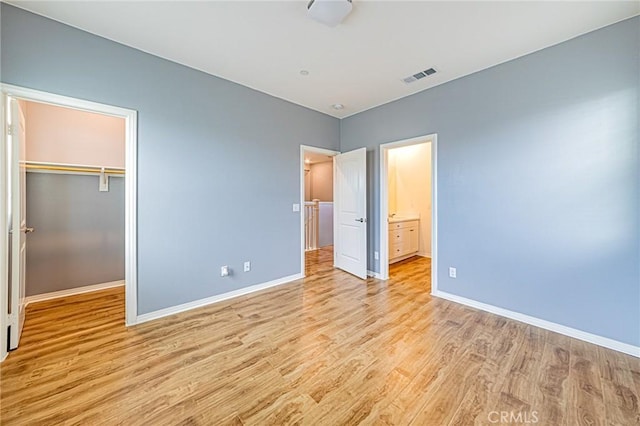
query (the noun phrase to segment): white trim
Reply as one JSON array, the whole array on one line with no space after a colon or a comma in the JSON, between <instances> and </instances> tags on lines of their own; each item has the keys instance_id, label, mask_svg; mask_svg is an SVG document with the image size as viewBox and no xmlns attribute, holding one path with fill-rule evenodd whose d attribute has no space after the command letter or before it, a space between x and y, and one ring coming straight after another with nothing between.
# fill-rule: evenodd
<instances>
[{"instance_id":1,"label":"white trim","mask_svg":"<svg viewBox=\"0 0 640 426\"><path fill-rule=\"evenodd\" d=\"M0 83L0 88L3 96L12 96L20 99L107 115L125 119L125 167L127 174L125 182L125 302L125 325L134 325L137 321L137 156L137 112L133 110L55 94L7 84ZM0 341L6 343L6 320L5 315L0 315ZM6 207L0 216L0 233L6 237ZM0 278L0 287L6 288L8 284L5 273ZM4 249L0 249L0 254L3 259L0 263L0 269L7 256ZM7 297L0 290L0 310ZM6 188L0 187L0 197L4 199L7 195ZM1 349L4 345L0 343L0 360L5 352ZM3 125L7 115L3 113L1 119ZM2 131L3 147L5 135ZM7 312L4 308L1 312ZM2 167L6 166L3 161Z\"/></svg>"},{"instance_id":2,"label":"white trim","mask_svg":"<svg viewBox=\"0 0 640 426\"><path fill-rule=\"evenodd\" d=\"M438 290L433 290L431 294L434 296L494 314L561 334L591 343L640 358L640 347L632 345L597 335L573 328L527 315L513 311L469 299L456 295Z\"/></svg>"},{"instance_id":3,"label":"white trim","mask_svg":"<svg viewBox=\"0 0 640 426\"><path fill-rule=\"evenodd\" d=\"M395 257L393 262L389 261L390 263L391 264L401 262L401 261L409 259L413 257L424 257L426 256L421 256L419 253L415 252L396 258Z\"/></svg>"},{"instance_id":4,"label":"white trim","mask_svg":"<svg viewBox=\"0 0 640 426\"><path fill-rule=\"evenodd\" d=\"M8 163L6 147L8 142L7 137L6 121L7 115L6 111L7 101L6 93L2 92L0 98L0 124L0 226L0 363L7 357L7 347L8 295L8 255L7 251L9 244L7 205L8 189L7 184L8 168L7 170Z\"/></svg>"},{"instance_id":5,"label":"white trim","mask_svg":"<svg viewBox=\"0 0 640 426\"><path fill-rule=\"evenodd\" d=\"M437 255L438 251L438 175L438 151L437 134L433 134L432 141L431 163L432 173L432 189L431 193L432 199L432 209L431 244L431 253L429 257L431 260L431 289L433 291L438 289L438 259Z\"/></svg>"},{"instance_id":6,"label":"white trim","mask_svg":"<svg viewBox=\"0 0 640 426\"><path fill-rule=\"evenodd\" d=\"M431 253L428 257L432 257L431 278L432 288L437 288L437 216L438 212L437 207L437 133L426 135L388 143L380 144L379 172L380 176L379 185L380 202L379 231L380 235L379 260L379 274L383 280L389 279L388 225L388 151L389 149L426 143L431 143L431 166L432 171L431 190L432 203L431 214Z\"/></svg>"},{"instance_id":7,"label":"white trim","mask_svg":"<svg viewBox=\"0 0 640 426\"><path fill-rule=\"evenodd\" d=\"M138 131L137 118L137 111L128 110L125 126L126 137L125 152L125 170L126 174L125 185L125 324L128 326L136 324L138 315L137 304L137 292L138 288L137 281L137 260L138 256L137 251L137 150L137 135Z\"/></svg>"},{"instance_id":8,"label":"white trim","mask_svg":"<svg viewBox=\"0 0 640 426\"><path fill-rule=\"evenodd\" d=\"M58 298L81 294L103 290L116 287L125 286L125 280L118 280L120 281L115 281L73 288L69 289L46 293L29 296L25 299L25 306L29 304Z\"/></svg>"},{"instance_id":9,"label":"white trim","mask_svg":"<svg viewBox=\"0 0 640 426\"><path fill-rule=\"evenodd\" d=\"M367 276L373 278L378 279L382 279L380 274L374 271L368 270L367 271Z\"/></svg>"},{"instance_id":10,"label":"white trim","mask_svg":"<svg viewBox=\"0 0 640 426\"><path fill-rule=\"evenodd\" d=\"M136 318L138 324L194 309L202 307L230 299L256 292L266 289L295 281L304 278L302 274L295 274L267 282L209 297L162 309L141 315Z\"/></svg>"},{"instance_id":11,"label":"white trim","mask_svg":"<svg viewBox=\"0 0 640 426\"><path fill-rule=\"evenodd\" d=\"M305 275L305 249L306 245L305 238L304 208L305 202L305 165L304 152L311 152L334 157L341 152L337 151L305 145L300 145L300 210L299 215L300 215L301 255L300 253L301 258L300 273L303 278ZM333 167L335 175L335 163ZM335 178L334 180L334 188L335 186ZM335 232L334 234L334 240L335 238Z\"/></svg>"}]
</instances>

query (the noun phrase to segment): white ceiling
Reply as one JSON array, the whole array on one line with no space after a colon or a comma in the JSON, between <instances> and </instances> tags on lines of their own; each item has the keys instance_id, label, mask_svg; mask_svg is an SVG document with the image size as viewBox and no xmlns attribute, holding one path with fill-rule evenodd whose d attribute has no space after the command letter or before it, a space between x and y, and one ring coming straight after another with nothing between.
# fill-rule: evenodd
<instances>
[{"instance_id":1,"label":"white ceiling","mask_svg":"<svg viewBox=\"0 0 640 426\"><path fill-rule=\"evenodd\" d=\"M493 2L483 1L383 1L353 0L353 11L340 26L330 28L306 17L306 0L290 1L201 1L197 2L111 1L8 1L15 5L107 38L337 117L342 118L563 41L640 13L640 1ZM431 67L437 69L438 73L406 86L400 79ZM339 111L330 108L337 102L346 107ZM309 71L308 77L300 74L302 69Z\"/></svg>"}]
</instances>

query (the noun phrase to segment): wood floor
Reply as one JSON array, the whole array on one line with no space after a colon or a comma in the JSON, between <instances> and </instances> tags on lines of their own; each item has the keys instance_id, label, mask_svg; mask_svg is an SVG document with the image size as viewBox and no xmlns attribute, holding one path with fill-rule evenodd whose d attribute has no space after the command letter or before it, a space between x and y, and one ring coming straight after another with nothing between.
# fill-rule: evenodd
<instances>
[{"instance_id":1,"label":"wood floor","mask_svg":"<svg viewBox=\"0 0 640 426\"><path fill-rule=\"evenodd\" d=\"M308 279L130 328L124 328L124 292L120 288L29 305L21 346L1 366L1 425L42 425L65 424L90 425L260 425L303 424L314 425L369 424L422 425L525 424L556 425L640 425L638 398L640 391L640 359L429 296L429 260L417 258L398 263L391 268L392 279L386 282L370 279L364 282L331 268L331 254L325 250L308 255Z\"/></svg>"}]
</instances>

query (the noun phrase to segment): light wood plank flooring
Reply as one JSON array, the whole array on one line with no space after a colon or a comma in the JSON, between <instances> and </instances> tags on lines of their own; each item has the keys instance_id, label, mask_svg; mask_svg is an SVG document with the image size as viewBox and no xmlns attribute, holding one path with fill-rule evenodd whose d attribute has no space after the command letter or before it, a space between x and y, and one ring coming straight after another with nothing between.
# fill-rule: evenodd
<instances>
[{"instance_id":1,"label":"light wood plank flooring","mask_svg":"<svg viewBox=\"0 0 640 426\"><path fill-rule=\"evenodd\" d=\"M22 343L1 366L1 425L42 425L65 424L92 425L165 425L286 424L335 425L346 424L447 425L498 424L503 411L511 416L506 424L524 424L526 420L543 425L639 425L640 360L573 339L429 296L429 259L411 259L392 266L392 279L386 282L370 279L364 282L331 267L331 252L325 249L308 255L308 279L130 328L124 328L124 290L114 289L29 305Z\"/></svg>"}]
</instances>

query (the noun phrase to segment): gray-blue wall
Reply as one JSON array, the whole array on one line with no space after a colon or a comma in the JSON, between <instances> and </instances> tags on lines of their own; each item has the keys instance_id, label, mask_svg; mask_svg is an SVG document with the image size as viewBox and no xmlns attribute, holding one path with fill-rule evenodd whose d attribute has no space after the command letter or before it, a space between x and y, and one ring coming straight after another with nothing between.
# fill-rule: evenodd
<instances>
[{"instance_id":1,"label":"gray-blue wall","mask_svg":"<svg viewBox=\"0 0 640 426\"><path fill-rule=\"evenodd\" d=\"M109 192L99 192L99 176L74 175L50 173L27 173L26 195L27 213L27 223L36 230L27 237L26 296L52 292L95 284L124 280L125 276L124 260L125 202L124 178L120 177L109 178Z\"/></svg>"},{"instance_id":2,"label":"gray-blue wall","mask_svg":"<svg viewBox=\"0 0 640 426\"><path fill-rule=\"evenodd\" d=\"M292 203L299 203L299 144L335 149L339 148L339 120L233 83L127 47L2 3L1 8L1 82L138 110L138 305L141 314L291 275L300 272L300 213L292 213ZM232 277L220 278L220 265L228 265L235 271ZM242 273L242 263L251 260L252 272Z\"/></svg>"},{"instance_id":3,"label":"gray-blue wall","mask_svg":"<svg viewBox=\"0 0 640 426\"><path fill-rule=\"evenodd\" d=\"M342 120L341 125L341 151L368 147L369 193L369 268L380 270L372 252L379 250L379 144L434 133L438 134L438 285L440 290L635 345L640 345L640 178L639 139L640 19L636 17L566 42ZM448 278L448 266L457 266L457 279Z\"/></svg>"}]
</instances>

